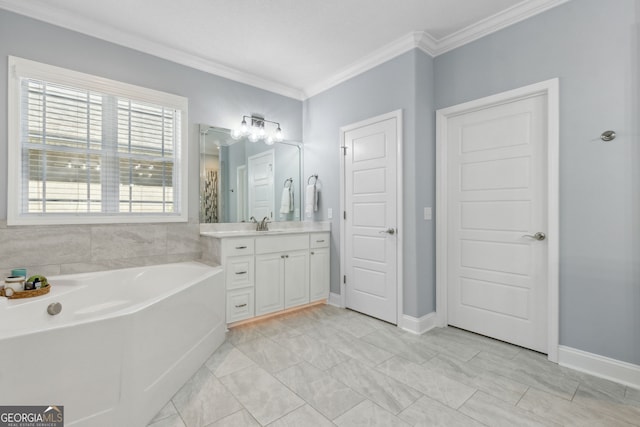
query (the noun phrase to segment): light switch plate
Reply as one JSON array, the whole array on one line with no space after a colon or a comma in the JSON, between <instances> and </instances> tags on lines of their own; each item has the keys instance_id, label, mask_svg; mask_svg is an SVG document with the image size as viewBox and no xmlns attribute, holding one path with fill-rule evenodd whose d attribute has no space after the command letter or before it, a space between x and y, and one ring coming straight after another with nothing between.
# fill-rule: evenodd
<instances>
[{"instance_id":1,"label":"light switch plate","mask_svg":"<svg viewBox=\"0 0 640 427\"><path fill-rule=\"evenodd\" d=\"M424 220L431 220L432 218L432 211L431 207L425 207L424 210Z\"/></svg>"},{"instance_id":2,"label":"light switch plate","mask_svg":"<svg viewBox=\"0 0 640 427\"><path fill-rule=\"evenodd\" d=\"M327 213L327 217L328 219L332 219L333 213L332 208L328 208Z\"/></svg>"}]
</instances>

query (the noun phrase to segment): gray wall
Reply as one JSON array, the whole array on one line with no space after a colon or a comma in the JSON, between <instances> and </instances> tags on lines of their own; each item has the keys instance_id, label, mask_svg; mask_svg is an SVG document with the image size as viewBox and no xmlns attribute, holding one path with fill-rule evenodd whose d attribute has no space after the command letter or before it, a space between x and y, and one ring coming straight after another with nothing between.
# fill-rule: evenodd
<instances>
[{"instance_id":1,"label":"gray wall","mask_svg":"<svg viewBox=\"0 0 640 427\"><path fill-rule=\"evenodd\" d=\"M422 208L434 204L434 166L433 69L433 59L418 50L412 50L324 92L304 101L304 179L317 172L322 188L320 198L319 210L315 215L315 220L327 220L327 208L333 208L331 256L331 292L340 293L339 261L340 223L340 207L339 166L341 159L339 127L399 109L403 109L404 155L403 183L404 187L404 228L401 232L404 240L404 313L416 317L434 311L434 223L423 221Z\"/></svg>"},{"instance_id":2,"label":"gray wall","mask_svg":"<svg viewBox=\"0 0 640 427\"><path fill-rule=\"evenodd\" d=\"M7 171L7 56L12 55L188 97L189 101L189 224L175 224L120 226L90 226L6 227L7 173L0 174L0 274L15 266L26 266L50 274L149 264L192 259L199 256L198 231L199 143L198 122L229 128L237 126L244 114L261 113L267 118L280 122L287 139L302 140L302 102L183 66L133 50L24 17L0 9L0 170Z\"/></svg>"},{"instance_id":3,"label":"gray wall","mask_svg":"<svg viewBox=\"0 0 640 427\"><path fill-rule=\"evenodd\" d=\"M560 344L640 365L640 166L639 134L640 112L638 107L640 78L638 58L640 50L639 19L640 2L636 0L576 0L435 58L435 107L441 108L555 77L560 79ZM614 129L619 136L611 143L600 142L599 135L607 129Z\"/></svg>"}]
</instances>

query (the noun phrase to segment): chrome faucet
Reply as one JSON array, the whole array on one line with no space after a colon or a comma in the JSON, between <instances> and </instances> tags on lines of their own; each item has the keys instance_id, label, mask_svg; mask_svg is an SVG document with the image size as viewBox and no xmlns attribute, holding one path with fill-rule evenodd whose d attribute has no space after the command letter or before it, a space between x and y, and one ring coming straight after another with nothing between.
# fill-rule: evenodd
<instances>
[{"instance_id":1,"label":"chrome faucet","mask_svg":"<svg viewBox=\"0 0 640 427\"><path fill-rule=\"evenodd\" d=\"M264 217L262 221L258 224L257 229L257 231L268 231L268 221L269 217Z\"/></svg>"}]
</instances>

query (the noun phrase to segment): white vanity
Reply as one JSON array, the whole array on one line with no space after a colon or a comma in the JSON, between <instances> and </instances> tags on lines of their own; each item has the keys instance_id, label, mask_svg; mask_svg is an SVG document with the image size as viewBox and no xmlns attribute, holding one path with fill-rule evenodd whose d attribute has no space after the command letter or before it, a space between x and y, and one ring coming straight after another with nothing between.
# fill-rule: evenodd
<instances>
[{"instance_id":1,"label":"white vanity","mask_svg":"<svg viewBox=\"0 0 640 427\"><path fill-rule=\"evenodd\" d=\"M309 225L264 231L246 230L221 230L211 231L201 230L201 236L207 240L214 239L205 245L205 250L214 252L213 257L224 267L226 282L226 320L228 324L317 302L326 301L329 295L330 279L330 234L327 223Z\"/></svg>"}]
</instances>

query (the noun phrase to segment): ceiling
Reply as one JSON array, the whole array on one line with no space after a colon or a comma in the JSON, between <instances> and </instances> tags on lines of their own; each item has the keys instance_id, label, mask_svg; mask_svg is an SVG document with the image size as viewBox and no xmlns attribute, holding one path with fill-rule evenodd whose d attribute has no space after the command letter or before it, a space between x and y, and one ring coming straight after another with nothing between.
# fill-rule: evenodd
<instances>
[{"instance_id":1,"label":"ceiling","mask_svg":"<svg viewBox=\"0 0 640 427\"><path fill-rule=\"evenodd\" d=\"M435 56L563 3L569 0L259 0L0 0L0 7L225 77L299 99L305 99L415 47Z\"/></svg>"}]
</instances>

